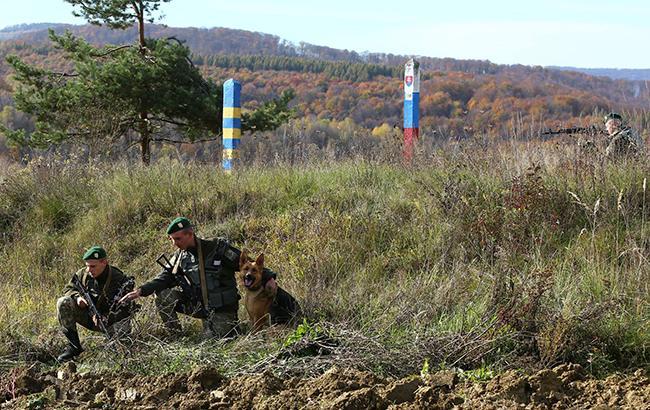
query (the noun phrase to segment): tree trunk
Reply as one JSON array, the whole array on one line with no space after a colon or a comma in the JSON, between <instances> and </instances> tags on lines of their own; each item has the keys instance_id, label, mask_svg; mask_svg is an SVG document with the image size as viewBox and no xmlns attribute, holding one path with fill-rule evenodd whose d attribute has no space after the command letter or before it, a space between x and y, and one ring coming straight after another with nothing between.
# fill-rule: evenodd
<instances>
[{"instance_id":1,"label":"tree trunk","mask_svg":"<svg viewBox=\"0 0 650 410\"><path fill-rule=\"evenodd\" d=\"M138 21L139 44L140 48L140 52L143 56L146 52L145 47L145 43L144 12L144 8L140 0L138 2L139 7L136 9L136 13Z\"/></svg>"},{"instance_id":2,"label":"tree trunk","mask_svg":"<svg viewBox=\"0 0 650 410\"><path fill-rule=\"evenodd\" d=\"M140 113L139 128L141 141L141 147L142 163L147 166L150 165L150 133L148 125L148 115L145 111Z\"/></svg>"},{"instance_id":3,"label":"tree trunk","mask_svg":"<svg viewBox=\"0 0 650 410\"><path fill-rule=\"evenodd\" d=\"M139 115L139 127L141 142L141 147L142 163L147 166L150 165L150 139L151 141L150 131L148 125L148 113L145 111L141 111ZM137 0L138 7L135 8L138 22L139 46L139 51L142 56L145 56L146 52L144 17L144 8L141 0Z\"/></svg>"}]
</instances>

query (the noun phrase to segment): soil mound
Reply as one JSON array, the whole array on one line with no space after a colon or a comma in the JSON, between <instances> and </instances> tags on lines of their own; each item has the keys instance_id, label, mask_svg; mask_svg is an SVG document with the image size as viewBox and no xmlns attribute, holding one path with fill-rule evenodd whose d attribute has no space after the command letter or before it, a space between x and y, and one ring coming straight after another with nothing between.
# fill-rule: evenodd
<instances>
[{"instance_id":1,"label":"soil mound","mask_svg":"<svg viewBox=\"0 0 650 410\"><path fill-rule=\"evenodd\" d=\"M11 369L2 376L2 409L45 409L49 408L102 409L349 409L540 409L599 408L650 409L650 379L642 369L628 375L614 375L602 380L590 379L579 365L567 364L526 375L511 370L483 383L462 380L452 371L444 371L425 376L411 376L400 379L384 379L369 372L333 367L316 378L279 377L270 372L226 378L212 367L200 367L187 374L169 374L154 376L146 376L123 373L79 373L73 363L69 363L54 371L41 371L33 367Z\"/></svg>"}]
</instances>

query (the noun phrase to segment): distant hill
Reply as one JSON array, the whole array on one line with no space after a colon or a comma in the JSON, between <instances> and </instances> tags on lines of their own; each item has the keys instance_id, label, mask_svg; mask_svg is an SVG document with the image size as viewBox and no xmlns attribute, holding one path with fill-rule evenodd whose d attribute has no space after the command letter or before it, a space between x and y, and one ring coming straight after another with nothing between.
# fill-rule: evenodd
<instances>
[{"instance_id":1,"label":"distant hill","mask_svg":"<svg viewBox=\"0 0 650 410\"><path fill-rule=\"evenodd\" d=\"M605 68L582 68L558 66L550 66L546 68L558 70L579 72L594 76L607 77L613 79L619 79L635 81L646 81L650 80L650 69L627 69Z\"/></svg>"},{"instance_id":2,"label":"distant hill","mask_svg":"<svg viewBox=\"0 0 650 410\"><path fill-rule=\"evenodd\" d=\"M6 40L20 37L30 33L46 31L49 28L53 28L63 26L63 24L55 23L36 23L32 24L21 24L7 27L0 29L0 40Z\"/></svg>"},{"instance_id":3,"label":"distant hill","mask_svg":"<svg viewBox=\"0 0 650 410\"><path fill-rule=\"evenodd\" d=\"M172 37L185 42L192 52L194 64L217 83L233 76L243 83L242 100L245 108L254 108L290 87L297 93L294 102L297 117L351 122L365 128L400 126L403 106L401 88L404 63L410 56L381 53L361 53L301 42L296 44L271 34L224 28L182 28L148 25L148 37ZM545 68L540 66L501 65L485 60L462 60L450 58L417 57L422 69L420 112L420 125L424 132L436 130L437 135L461 136L474 133L533 134L544 128L562 125L584 125L599 122L603 112L618 111L640 120L647 113L650 91L643 82L589 75L574 69ZM4 60L6 55L15 54L28 63L66 71L72 69L60 51L53 48L47 37L47 26L60 33L67 29L96 45L133 43L137 36L135 28L119 31L88 25L18 25L0 32L12 36L10 40L0 41L0 107L13 104L11 93L10 69Z\"/></svg>"},{"instance_id":4,"label":"distant hill","mask_svg":"<svg viewBox=\"0 0 650 410\"><path fill-rule=\"evenodd\" d=\"M272 34L225 28L216 28L170 27L162 25L147 25L147 35L154 37L174 37L185 42L196 55L234 55L283 56L309 58L321 60L379 64L391 66L401 66L410 56L385 53L360 53L302 42L295 44ZM17 39L30 43L47 42L47 28L54 28L56 32L60 33L67 29L95 44L121 44L130 42L135 37L136 27L125 30L115 30L89 25L72 25L53 23L37 23L12 26L0 30L0 40ZM494 74L519 65L498 65L486 60L461 60L450 58L439 58L420 56L419 60L424 71L460 71L475 74ZM572 71L619 80L643 81L650 80L650 69L620 69L549 66L548 69L563 71Z\"/></svg>"},{"instance_id":5,"label":"distant hill","mask_svg":"<svg viewBox=\"0 0 650 410\"><path fill-rule=\"evenodd\" d=\"M285 56L309 58L328 61L353 62L402 66L410 56L385 53L360 53L302 42L295 44L272 34L225 28L183 28L152 24L146 26L148 37L173 37L185 42L194 54L205 55L227 54L268 56ZM90 25L75 25L40 23L38 24L13 26L18 29L6 32L13 38L31 44L48 42L47 29L51 27L59 34L68 29L74 34L81 36L90 42L97 45L130 43L136 37L136 27L123 30L111 30L107 28ZM461 71L476 74L496 73L505 66L494 64L488 61L472 60L459 60L448 58L419 57L422 69L430 71Z\"/></svg>"}]
</instances>

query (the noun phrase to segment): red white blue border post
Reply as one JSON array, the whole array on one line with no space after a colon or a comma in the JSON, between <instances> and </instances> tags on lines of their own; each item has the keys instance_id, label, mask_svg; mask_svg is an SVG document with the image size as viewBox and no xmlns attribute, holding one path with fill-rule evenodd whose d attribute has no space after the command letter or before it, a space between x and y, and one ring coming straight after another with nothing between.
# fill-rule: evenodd
<instances>
[{"instance_id":1,"label":"red white blue border post","mask_svg":"<svg viewBox=\"0 0 650 410\"><path fill-rule=\"evenodd\" d=\"M223 118L222 122L223 138L223 143L222 166L225 172L231 172L236 162L240 159L239 149L241 134L241 105L240 101L241 85L237 80L229 79L223 83Z\"/></svg>"},{"instance_id":2,"label":"red white blue border post","mask_svg":"<svg viewBox=\"0 0 650 410\"><path fill-rule=\"evenodd\" d=\"M420 88L420 76L419 63L413 59L411 59L405 63L404 86L404 160L410 160L412 156L414 141L418 139L419 135L419 110Z\"/></svg>"}]
</instances>

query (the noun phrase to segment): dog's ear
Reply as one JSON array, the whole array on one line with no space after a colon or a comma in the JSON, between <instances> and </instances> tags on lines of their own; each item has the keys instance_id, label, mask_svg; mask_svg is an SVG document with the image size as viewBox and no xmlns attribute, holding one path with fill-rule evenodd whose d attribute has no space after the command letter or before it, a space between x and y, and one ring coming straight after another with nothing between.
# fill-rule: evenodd
<instances>
[{"instance_id":1,"label":"dog's ear","mask_svg":"<svg viewBox=\"0 0 650 410\"><path fill-rule=\"evenodd\" d=\"M248 262L248 258L246 250L242 250L240 257L239 263L240 267L247 263Z\"/></svg>"},{"instance_id":2,"label":"dog's ear","mask_svg":"<svg viewBox=\"0 0 650 410\"><path fill-rule=\"evenodd\" d=\"M257 267L258 266L263 267L264 265L264 255L262 252L257 258L255 263Z\"/></svg>"}]
</instances>

